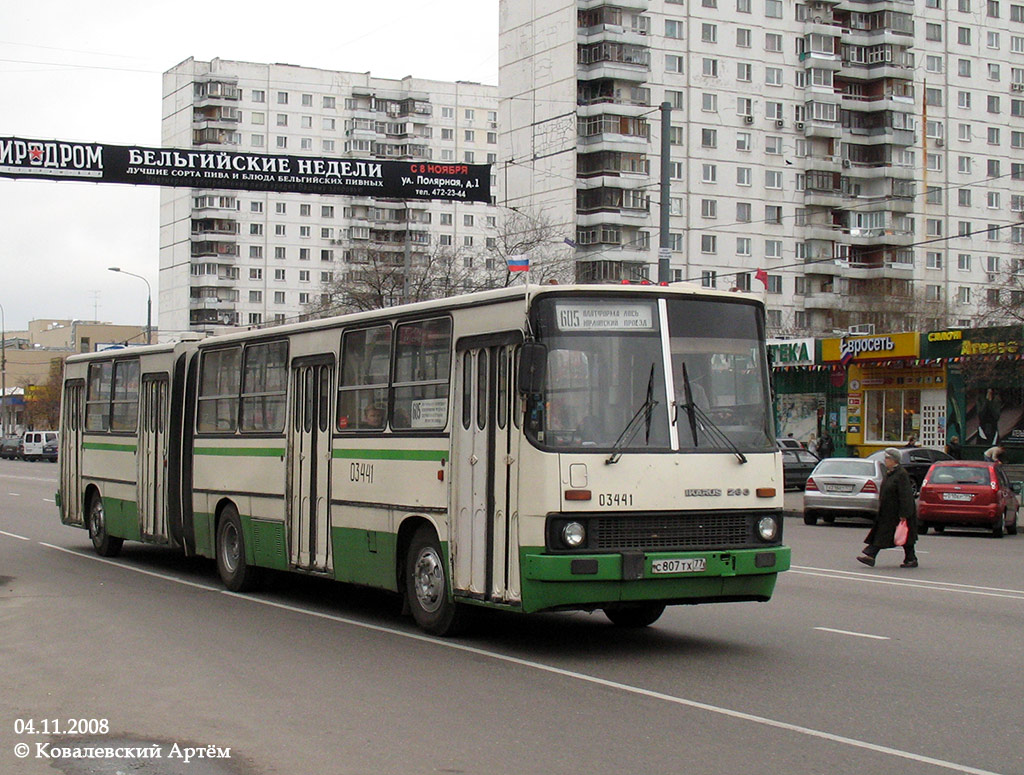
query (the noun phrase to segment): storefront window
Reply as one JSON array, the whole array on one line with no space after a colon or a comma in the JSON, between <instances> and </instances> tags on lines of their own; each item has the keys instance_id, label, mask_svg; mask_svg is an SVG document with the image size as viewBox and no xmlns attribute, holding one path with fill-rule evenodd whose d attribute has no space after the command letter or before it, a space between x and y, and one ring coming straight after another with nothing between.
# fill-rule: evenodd
<instances>
[{"instance_id":1,"label":"storefront window","mask_svg":"<svg viewBox=\"0 0 1024 775\"><path fill-rule=\"evenodd\" d=\"M865 413L865 444L902 442L919 433L921 397L919 390L866 390L865 399L866 404Z\"/></svg>"}]
</instances>

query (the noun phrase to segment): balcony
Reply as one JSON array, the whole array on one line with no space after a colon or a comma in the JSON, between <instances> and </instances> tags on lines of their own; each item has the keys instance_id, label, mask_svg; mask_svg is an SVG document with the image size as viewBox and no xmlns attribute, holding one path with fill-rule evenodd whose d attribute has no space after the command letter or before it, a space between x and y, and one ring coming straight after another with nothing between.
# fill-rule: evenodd
<instances>
[{"instance_id":1,"label":"balcony","mask_svg":"<svg viewBox=\"0 0 1024 775\"><path fill-rule=\"evenodd\" d=\"M227 219L193 219L191 227L191 235L193 238L200 237L233 237L239 233L239 226L236 221Z\"/></svg>"},{"instance_id":2,"label":"balcony","mask_svg":"<svg viewBox=\"0 0 1024 775\"><path fill-rule=\"evenodd\" d=\"M232 260L239 256L239 247L237 243L233 242L220 242L208 240L192 242L190 254L192 258L210 257L214 257L220 260Z\"/></svg>"},{"instance_id":3,"label":"balcony","mask_svg":"<svg viewBox=\"0 0 1024 775\"><path fill-rule=\"evenodd\" d=\"M211 80L207 81L197 80L193 86L193 94L196 102L204 102L210 100L224 100L237 101L241 99L241 89L234 82Z\"/></svg>"},{"instance_id":4,"label":"balcony","mask_svg":"<svg viewBox=\"0 0 1024 775\"><path fill-rule=\"evenodd\" d=\"M609 0L578 0L578 9L582 11L594 9L609 5L625 10L638 11L644 11L649 10L650 0L614 0L614 2L609 2Z\"/></svg>"}]
</instances>

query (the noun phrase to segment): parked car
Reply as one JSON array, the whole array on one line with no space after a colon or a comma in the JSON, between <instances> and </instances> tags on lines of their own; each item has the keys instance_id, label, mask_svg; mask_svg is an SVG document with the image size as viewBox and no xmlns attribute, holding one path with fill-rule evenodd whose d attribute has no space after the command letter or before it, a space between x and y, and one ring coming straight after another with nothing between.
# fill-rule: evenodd
<instances>
[{"instance_id":1,"label":"parked car","mask_svg":"<svg viewBox=\"0 0 1024 775\"><path fill-rule=\"evenodd\" d=\"M919 490L925 477L933 462L955 460L952 456L942 451L934 449L921 447L897 447L900 454L900 463L909 474L915 488L915 496ZM866 459L876 460L884 464L885 451L881 450L870 455Z\"/></svg>"},{"instance_id":2,"label":"parked car","mask_svg":"<svg viewBox=\"0 0 1024 775\"><path fill-rule=\"evenodd\" d=\"M44 455L44 446L49 443L57 444L58 439L58 431L27 431L24 435L22 456L24 460L33 461L45 459Z\"/></svg>"},{"instance_id":3,"label":"parked car","mask_svg":"<svg viewBox=\"0 0 1024 775\"><path fill-rule=\"evenodd\" d=\"M829 458L820 461L806 481L804 496L804 523L813 526L820 517L827 523L831 523L838 517L855 517L874 520L878 511L880 489L885 466L877 460L854 458Z\"/></svg>"},{"instance_id":4,"label":"parked car","mask_svg":"<svg viewBox=\"0 0 1024 775\"><path fill-rule=\"evenodd\" d=\"M786 437L788 438L777 438L777 444L780 449L805 449L804 445L796 439Z\"/></svg>"},{"instance_id":5,"label":"parked car","mask_svg":"<svg viewBox=\"0 0 1024 775\"><path fill-rule=\"evenodd\" d=\"M968 527L979 527L991 530L993 537L1002 537L1003 533L1016 534L1021 482L1010 483L1001 465L990 461L954 461L936 462L930 469L921 488L918 504L918 532L923 535L932 526L939 533L947 526Z\"/></svg>"},{"instance_id":6,"label":"parked car","mask_svg":"<svg viewBox=\"0 0 1024 775\"><path fill-rule=\"evenodd\" d=\"M58 444L56 440L45 443L42 450L42 454L40 459L56 463L58 458Z\"/></svg>"},{"instance_id":7,"label":"parked car","mask_svg":"<svg viewBox=\"0 0 1024 775\"><path fill-rule=\"evenodd\" d=\"M818 457L809 451L801 449L791 449L783 448L781 452L783 465L784 489L796 489L803 490L808 477L819 462Z\"/></svg>"},{"instance_id":8,"label":"parked car","mask_svg":"<svg viewBox=\"0 0 1024 775\"><path fill-rule=\"evenodd\" d=\"M17 435L8 435L0 439L0 458L7 459L18 459L22 454L22 437Z\"/></svg>"}]
</instances>

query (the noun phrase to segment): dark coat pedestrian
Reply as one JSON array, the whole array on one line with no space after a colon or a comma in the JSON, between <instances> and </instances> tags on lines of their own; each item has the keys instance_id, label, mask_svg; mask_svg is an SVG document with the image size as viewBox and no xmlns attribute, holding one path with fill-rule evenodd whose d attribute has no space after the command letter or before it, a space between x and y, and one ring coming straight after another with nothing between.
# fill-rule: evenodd
<instances>
[{"instance_id":1,"label":"dark coat pedestrian","mask_svg":"<svg viewBox=\"0 0 1024 775\"><path fill-rule=\"evenodd\" d=\"M872 567L879 550L895 547L895 531L901 519L906 519L908 528L907 540L903 548L905 556L901 567L917 567L918 563L915 551L917 536L916 507L913 486L909 475L899 462L899 451L890 447L886 451L885 460L886 470L879 493L879 509L876 521L864 541L868 544L857 560Z\"/></svg>"},{"instance_id":2,"label":"dark coat pedestrian","mask_svg":"<svg viewBox=\"0 0 1024 775\"><path fill-rule=\"evenodd\" d=\"M831 437L828 432L823 432L818 444L818 449L817 453L820 459L831 457L834 452L834 445Z\"/></svg>"},{"instance_id":3,"label":"dark coat pedestrian","mask_svg":"<svg viewBox=\"0 0 1024 775\"><path fill-rule=\"evenodd\" d=\"M959 440L959 436L951 436L946 446L946 452L952 457L957 460L962 459L962 447Z\"/></svg>"}]
</instances>

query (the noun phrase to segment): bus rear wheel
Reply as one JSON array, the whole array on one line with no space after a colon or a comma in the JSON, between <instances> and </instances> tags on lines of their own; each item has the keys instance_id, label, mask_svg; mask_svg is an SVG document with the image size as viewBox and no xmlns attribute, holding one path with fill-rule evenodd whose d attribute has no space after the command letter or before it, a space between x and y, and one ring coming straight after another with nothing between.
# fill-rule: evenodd
<instances>
[{"instance_id":1,"label":"bus rear wheel","mask_svg":"<svg viewBox=\"0 0 1024 775\"><path fill-rule=\"evenodd\" d=\"M623 605L611 606L603 609L606 616L615 626L626 628L641 628L651 625L661 616L665 609L665 604L650 603L646 604Z\"/></svg>"},{"instance_id":2,"label":"bus rear wheel","mask_svg":"<svg viewBox=\"0 0 1024 775\"><path fill-rule=\"evenodd\" d=\"M463 608L449 597L447 572L438 538L432 527L423 524L414 534L406 558L405 589L409 608L417 625L426 632L441 636L456 635L461 629L464 618Z\"/></svg>"},{"instance_id":3,"label":"bus rear wheel","mask_svg":"<svg viewBox=\"0 0 1024 775\"><path fill-rule=\"evenodd\" d=\"M233 505L229 504L224 507L217 529L216 552L217 569L222 581L227 589L237 592L251 591L259 585L259 569L247 563L243 530L237 510Z\"/></svg>"},{"instance_id":4,"label":"bus rear wheel","mask_svg":"<svg viewBox=\"0 0 1024 775\"><path fill-rule=\"evenodd\" d=\"M94 492L90 499L88 509L88 532L95 550L102 557L114 557L119 554L123 545L123 538L110 536L106 529L105 514L102 498L99 494Z\"/></svg>"}]
</instances>

